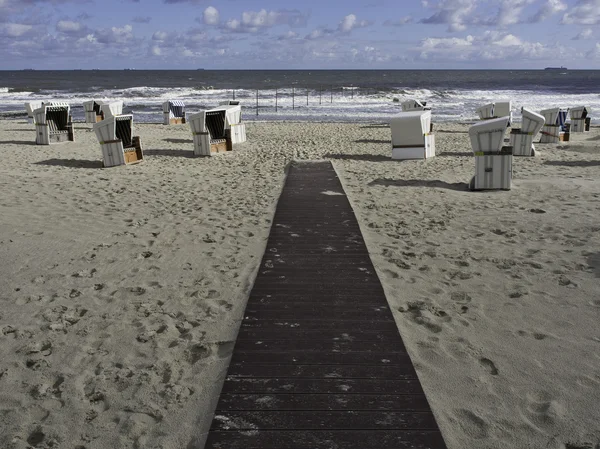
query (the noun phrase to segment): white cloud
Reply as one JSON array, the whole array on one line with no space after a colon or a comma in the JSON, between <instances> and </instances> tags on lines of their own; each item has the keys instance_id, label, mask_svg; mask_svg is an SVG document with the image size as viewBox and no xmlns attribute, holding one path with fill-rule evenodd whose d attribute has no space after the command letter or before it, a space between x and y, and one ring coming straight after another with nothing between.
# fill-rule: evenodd
<instances>
[{"instance_id":1,"label":"white cloud","mask_svg":"<svg viewBox=\"0 0 600 449\"><path fill-rule=\"evenodd\" d=\"M532 3L532 0L501 0L500 3L497 15L491 23L497 26L504 27L516 24L525 21L523 17L523 10L528 4Z\"/></svg>"},{"instance_id":2,"label":"white cloud","mask_svg":"<svg viewBox=\"0 0 600 449\"><path fill-rule=\"evenodd\" d=\"M32 30L33 26L24 24L16 23L5 23L0 25L0 34L10 37L19 37L23 35Z\"/></svg>"},{"instance_id":3,"label":"white cloud","mask_svg":"<svg viewBox=\"0 0 600 449\"><path fill-rule=\"evenodd\" d=\"M203 22L208 25L218 25L220 19L219 12L215 7L211 6L209 6L204 10L203 15Z\"/></svg>"},{"instance_id":4,"label":"white cloud","mask_svg":"<svg viewBox=\"0 0 600 449\"><path fill-rule=\"evenodd\" d=\"M421 23L430 24L444 24L448 25L448 32L454 32L466 30L466 24L471 23L478 1L479 0L439 0L435 5L431 5L428 1L422 1L423 7L432 7L438 11L432 15L420 21Z\"/></svg>"},{"instance_id":5,"label":"white cloud","mask_svg":"<svg viewBox=\"0 0 600 449\"><path fill-rule=\"evenodd\" d=\"M81 31L83 27L81 23L73 21L65 20L61 20L57 23L56 27L57 31L67 33L76 33Z\"/></svg>"},{"instance_id":6,"label":"white cloud","mask_svg":"<svg viewBox=\"0 0 600 449\"><path fill-rule=\"evenodd\" d=\"M279 25L286 25L292 27L305 26L308 16L297 10L273 10L269 11L263 9L259 11L244 11L240 19L231 19L227 21L223 27L226 31L244 33L255 33Z\"/></svg>"},{"instance_id":7,"label":"white cloud","mask_svg":"<svg viewBox=\"0 0 600 449\"><path fill-rule=\"evenodd\" d=\"M359 21L355 14L349 14L344 17L338 26L338 31L345 33L350 33L353 29L365 27L370 25L370 22L365 20Z\"/></svg>"},{"instance_id":8,"label":"white cloud","mask_svg":"<svg viewBox=\"0 0 600 449\"><path fill-rule=\"evenodd\" d=\"M600 0L580 0L564 14L561 23L566 24L596 25L600 23Z\"/></svg>"},{"instance_id":9,"label":"white cloud","mask_svg":"<svg viewBox=\"0 0 600 449\"><path fill-rule=\"evenodd\" d=\"M538 11L529 21L534 23L543 21L547 19L551 16L559 12L563 11L567 9L567 5L563 1L559 0L547 0L541 7Z\"/></svg>"},{"instance_id":10,"label":"white cloud","mask_svg":"<svg viewBox=\"0 0 600 449\"><path fill-rule=\"evenodd\" d=\"M585 29L584 29L574 37L573 36L572 40L587 40L591 38L593 34L593 33L592 29L588 28L587 28Z\"/></svg>"},{"instance_id":11,"label":"white cloud","mask_svg":"<svg viewBox=\"0 0 600 449\"><path fill-rule=\"evenodd\" d=\"M409 24L413 22L413 18L410 16L406 16L396 20L387 20L382 24L385 26L399 26L397 27L403 26Z\"/></svg>"}]
</instances>

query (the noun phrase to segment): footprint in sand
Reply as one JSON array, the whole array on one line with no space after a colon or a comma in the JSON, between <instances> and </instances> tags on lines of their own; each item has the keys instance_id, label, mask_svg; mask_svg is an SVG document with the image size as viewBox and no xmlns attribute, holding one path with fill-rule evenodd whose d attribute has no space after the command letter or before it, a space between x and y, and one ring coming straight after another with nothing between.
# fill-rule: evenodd
<instances>
[{"instance_id":1,"label":"footprint in sand","mask_svg":"<svg viewBox=\"0 0 600 449\"><path fill-rule=\"evenodd\" d=\"M497 368L493 362L489 359L485 358L480 358L482 359L479 359L480 364L487 369L491 375L495 376L499 374L499 372Z\"/></svg>"}]
</instances>

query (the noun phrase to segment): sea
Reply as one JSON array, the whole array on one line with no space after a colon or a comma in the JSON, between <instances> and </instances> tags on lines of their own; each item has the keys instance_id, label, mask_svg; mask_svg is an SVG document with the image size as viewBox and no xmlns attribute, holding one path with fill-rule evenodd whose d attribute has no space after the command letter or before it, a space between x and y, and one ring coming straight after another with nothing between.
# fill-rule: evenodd
<instances>
[{"instance_id":1,"label":"sea","mask_svg":"<svg viewBox=\"0 0 600 449\"><path fill-rule=\"evenodd\" d=\"M91 99L124 101L124 113L133 113L135 122L162 122L162 103L169 99L183 100L188 114L217 106L222 101L233 99L241 101L244 120L269 120L337 122L378 122L387 120L401 110L400 103L407 99L417 99L432 107L433 120L467 122L477 119L476 108L492 101L512 100L517 122L521 106L537 111L555 106L570 107L584 105L595 109L600 110L600 71L580 70L553 71L537 70L242 70L126 70L84 70L50 71L36 70L0 71L0 117L21 119L25 116L24 102L35 100L52 100L69 102L75 122L84 120L83 102Z\"/></svg>"}]
</instances>

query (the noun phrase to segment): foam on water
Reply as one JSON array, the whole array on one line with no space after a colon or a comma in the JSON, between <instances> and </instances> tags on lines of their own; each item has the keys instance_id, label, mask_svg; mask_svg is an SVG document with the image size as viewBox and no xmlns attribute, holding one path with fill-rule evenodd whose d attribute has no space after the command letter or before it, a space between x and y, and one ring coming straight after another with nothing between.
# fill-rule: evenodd
<instances>
[{"instance_id":1,"label":"foam on water","mask_svg":"<svg viewBox=\"0 0 600 449\"><path fill-rule=\"evenodd\" d=\"M140 86L122 89L110 89L94 87L85 92L58 90L12 91L10 87L0 87L0 112L23 111L25 101L53 99L70 103L75 120L82 120L84 115L82 103L92 98L106 101L124 100L124 113L134 112L136 122L158 122L162 120L162 104L165 100L173 98L184 100L188 114L216 106L219 102L234 97L242 102L245 120L361 121L384 121L401 111L400 102L410 98L415 98L428 103L431 107L435 121L469 121L477 119L476 108L488 102L512 99L516 121L520 119L520 109L524 106L535 111L557 106L566 107L585 105L600 111L600 93L566 93L550 90L502 90L460 89L444 90L405 88L401 86L388 89L368 89L349 86L328 90L297 88L267 89L258 91L258 117L256 113L256 89L216 89L209 87L162 87Z\"/></svg>"}]
</instances>

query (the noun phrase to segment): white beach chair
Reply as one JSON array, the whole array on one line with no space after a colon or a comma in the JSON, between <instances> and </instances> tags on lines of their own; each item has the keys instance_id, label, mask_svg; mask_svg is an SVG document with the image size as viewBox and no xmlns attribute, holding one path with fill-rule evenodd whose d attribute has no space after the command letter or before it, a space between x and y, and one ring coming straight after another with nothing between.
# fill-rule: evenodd
<instances>
[{"instance_id":1,"label":"white beach chair","mask_svg":"<svg viewBox=\"0 0 600 449\"><path fill-rule=\"evenodd\" d=\"M477 108L476 112L481 120L486 120L494 118L494 103L490 103Z\"/></svg>"},{"instance_id":2,"label":"white beach chair","mask_svg":"<svg viewBox=\"0 0 600 449\"><path fill-rule=\"evenodd\" d=\"M522 124L520 129L512 128L510 135L510 144L513 148L513 155L518 156L535 156L535 149L533 141L536 136L541 130L545 123L545 119L543 116L523 107L522 110Z\"/></svg>"},{"instance_id":3,"label":"white beach chair","mask_svg":"<svg viewBox=\"0 0 600 449\"><path fill-rule=\"evenodd\" d=\"M469 135L473 152L475 156L475 175L472 179L469 186L471 190L496 189L510 190L512 183L512 147L508 146L503 146L506 129L508 125L509 117L508 116L500 118L491 119L472 125L469 129Z\"/></svg>"},{"instance_id":4,"label":"white beach chair","mask_svg":"<svg viewBox=\"0 0 600 449\"><path fill-rule=\"evenodd\" d=\"M48 145L54 143L59 143L69 141L74 141L74 137L70 107L67 103L51 102L44 104L33 112L36 129L36 143L42 145Z\"/></svg>"},{"instance_id":5,"label":"white beach chair","mask_svg":"<svg viewBox=\"0 0 600 449\"><path fill-rule=\"evenodd\" d=\"M414 111L410 112L402 112L390 121L392 152L392 159L397 159L401 160L410 159L423 159L435 156L435 137L432 131L431 118L431 111Z\"/></svg>"},{"instance_id":6,"label":"white beach chair","mask_svg":"<svg viewBox=\"0 0 600 449\"><path fill-rule=\"evenodd\" d=\"M427 102L421 102L417 100L411 99L408 100L401 103L402 110L403 112L416 111L429 110L432 108L430 107L426 107Z\"/></svg>"},{"instance_id":7,"label":"white beach chair","mask_svg":"<svg viewBox=\"0 0 600 449\"><path fill-rule=\"evenodd\" d=\"M163 103L163 124L167 125L182 124L186 124L185 105L182 100L169 100Z\"/></svg>"},{"instance_id":8,"label":"white beach chair","mask_svg":"<svg viewBox=\"0 0 600 449\"><path fill-rule=\"evenodd\" d=\"M557 107L543 110L539 113L545 118L545 123L541 131L540 143L557 143L561 141L569 141L570 137L569 132L566 132L566 122L568 111L568 109L560 108Z\"/></svg>"},{"instance_id":9,"label":"white beach chair","mask_svg":"<svg viewBox=\"0 0 600 449\"><path fill-rule=\"evenodd\" d=\"M100 109L104 119L114 116L122 115L123 107L123 101L114 101L112 102L108 102L101 104Z\"/></svg>"},{"instance_id":10,"label":"white beach chair","mask_svg":"<svg viewBox=\"0 0 600 449\"><path fill-rule=\"evenodd\" d=\"M513 119L512 103L509 99L509 101L494 102L494 117L498 118L508 116L509 120L508 126L510 127L512 125Z\"/></svg>"},{"instance_id":11,"label":"white beach chair","mask_svg":"<svg viewBox=\"0 0 600 449\"><path fill-rule=\"evenodd\" d=\"M25 104L25 108L27 112L28 119L28 123L32 124L35 123L34 120L34 111L42 107L44 102L40 101L33 101L31 102L26 102Z\"/></svg>"},{"instance_id":12,"label":"white beach chair","mask_svg":"<svg viewBox=\"0 0 600 449\"><path fill-rule=\"evenodd\" d=\"M92 126L102 149L103 161L104 167L133 164L138 163L143 161L143 153L141 143L139 136L132 136L133 132L133 115L121 115L117 116L110 116Z\"/></svg>"},{"instance_id":13,"label":"white beach chair","mask_svg":"<svg viewBox=\"0 0 600 449\"><path fill-rule=\"evenodd\" d=\"M104 119L103 114L101 111L101 106L104 102L101 100L91 100L83 102L85 114L85 123L96 123Z\"/></svg>"},{"instance_id":14,"label":"white beach chair","mask_svg":"<svg viewBox=\"0 0 600 449\"><path fill-rule=\"evenodd\" d=\"M223 101L219 102L219 104L220 106L225 105L240 105L240 101L238 100L226 100L228 101Z\"/></svg>"},{"instance_id":15,"label":"white beach chair","mask_svg":"<svg viewBox=\"0 0 600 449\"><path fill-rule=\"evenodd\" d=\"M589 107L583 106L572 108L570 110L570 117L571 121L570 132L577 133L584 132L588 132L590 129L591 119L588 115L591 110Z\"/></svg>"}]
</instances>

